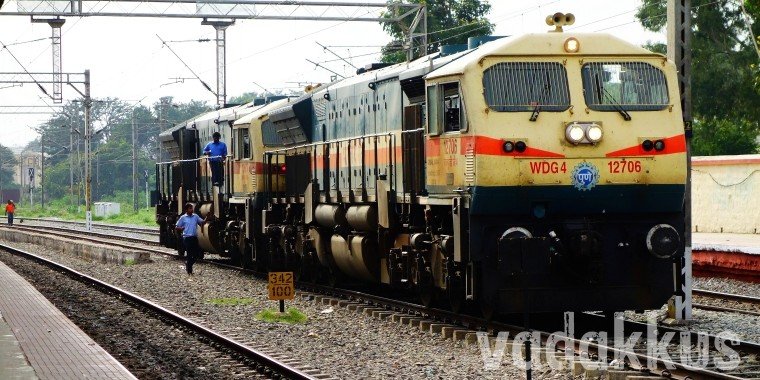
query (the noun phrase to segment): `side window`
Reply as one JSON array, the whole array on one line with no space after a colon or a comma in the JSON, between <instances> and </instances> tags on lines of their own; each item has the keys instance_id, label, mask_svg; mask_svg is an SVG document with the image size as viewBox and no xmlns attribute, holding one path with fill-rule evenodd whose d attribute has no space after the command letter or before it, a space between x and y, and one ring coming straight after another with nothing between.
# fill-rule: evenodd
<instances>
[{"instance_id":1,"label":"side window","mask_svg":"<svg viewBox=\"0 0 760 380\"><path fill-rule=\"evenodd\" d=\"M441 114L440 110L441 100L438 86L433 85L427 87L427 127L429 135L439 135L441 132L440 123L441 125Z\"/></svg>"},{"instance_id":2,"label":"side window","mask_svg":"<svg viewBox=\"0 0 760 380\"><path fill-rule=\"evenodd\" d=\"M466 131L467 127L464 110L461 99L459 83L443 83L439 88L443 95L442 109L443 109L443 127L444 132L453 132Z\"/></svg>"}]
</instances>

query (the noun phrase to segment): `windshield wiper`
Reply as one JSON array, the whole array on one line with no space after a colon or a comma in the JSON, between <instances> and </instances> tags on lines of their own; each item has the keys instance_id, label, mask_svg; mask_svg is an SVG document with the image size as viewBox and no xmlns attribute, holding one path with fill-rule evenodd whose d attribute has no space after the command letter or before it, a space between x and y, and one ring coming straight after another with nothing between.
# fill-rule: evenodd
<instances>
[{"instance_id":1,"label":"windshield wiper","mask_svg":"<svg viewBox=\"0 0 760 380\"><path fill-rule=\"evenodd\" d=\"M606 98L622 116L623 117L625 121L630 121L632 119L629 113L623 108L621 104L614 99L608 91L607 89L602 86L601 88Z\"/></svg>"},{"instance_id":2,"label":"windshield wiper","mask_svg":"<svg viewBox=\"0 0 760 380\"><path fill-rule=\"evenodd\" d=\"M547 95L550 89L550 84L547 79L547 81L543 86L543 90L535 106L529 119L529 121L534 122L536 121L539 115L541 108L541 103L546 95Z\"/></svg>"}]
</instances>

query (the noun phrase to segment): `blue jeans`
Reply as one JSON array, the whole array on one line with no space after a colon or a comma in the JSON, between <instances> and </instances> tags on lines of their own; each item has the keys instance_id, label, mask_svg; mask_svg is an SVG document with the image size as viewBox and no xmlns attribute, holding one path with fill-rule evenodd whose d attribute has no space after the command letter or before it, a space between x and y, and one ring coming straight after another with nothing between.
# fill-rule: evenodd
<instances>
[{"instance_id":1,"label":"blue jeans","mask_svg":"<svg viewBox=\"0 0 760 380\"><path fill-rule=\"evenodd\" d=\"M188 236L183 238L183 243L186 253L186 270L188 274L192 274L192 267L196 260L200 255L200 249L197 236Z\"/></svg>"},{"instance_id":2,"label":"blue jeans","mask_svg":"<svg viewBox=\"0 0 760 380\"><path fill-rule=\"evenodd\" d=\"M210 161L211 170L212 178L212 183L215 184L221 184L223 181L223 166L221 161Z\"/></svg>"},{"instance_id":3,"label":"blue jeans","mask_svg":"<svg viewBox=\"0 0 760 380\"><path fill-rule=\"evenodd\" d=\"M7 213L8 223L9 225L13 225L14 213Z\"/></svg>"}]
</instances>

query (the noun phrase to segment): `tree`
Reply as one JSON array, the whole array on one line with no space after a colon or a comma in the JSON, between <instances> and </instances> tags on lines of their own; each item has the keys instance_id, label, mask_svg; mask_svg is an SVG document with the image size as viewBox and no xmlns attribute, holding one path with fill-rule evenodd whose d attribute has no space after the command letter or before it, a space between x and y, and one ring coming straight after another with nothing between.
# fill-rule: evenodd
<instances>
[{"instance_id":1,"label":"tree","mask_svg":"<svg viewBox=\"0 0 760 380\"><path fill-rule=\"evenodd\" d=\"M3 145L0 145L0 157L2 157L2 163L0 163L0 188L8 189L9 188L16 188L19 186L14 183L14 168L17 163L14 153L7 147Z\"/></svg>"},{"instance_id":2,"label":"tree","mask_svg":"<svg viewBox=\"0 0 760 380\"><path fill-rule=\"evenodd\" d=\"M406 3L426 4L427 10L427 20L428 42L426 54L437 51L441 45L454 44L465 44L470 36L490 35L495 27L484 16L490 12L491 5L484 1L478 0L410 0ZM409 32L408 26L393 22L383 22L383 29L390 34L393 40L382 49L383 54L382 61L389 63L403 62L406 58L407 54L403 46ZM389 10L383 14L384 18L398 17L402 13L399 7L393 7L394 2L399 4L400 0L390 0L389 5Z\"/></svg>"},{"instance_id":3,"label":"tree","mask_svg":"<svg viewBox=\"0 0 760 380\"><path fill-rule=\"evenodd\" d=\"M157 156L157 139L159 132L211 110L205 102L194 101L174 104L169 96L151 106L136 105L117 99L110 98L93 100L92 123L93 133L97 132L92 139L93 163L93 199L98 200L102 196L110 195L115 192L131 190L132 125L134 121L137 139L138 173L147 168L151 172ZM82 158L76 154L78 146L80 152L84 153L83 124L83 108L80 102L69 102L62 109L41 126L45 139L47 155L45 166L45 186L48 199L59 198L69 193L69 168L71 163L75 169L75 188L82 184ZM28 144L28 149L35 150L39 147L39 139ZM74 147L69 149L69 138L73 137ZM71 125L76 131L71 136Z\"/></svg>"},{"instance_id":4,"label":"tree","mask_svg":"<svg viewBox=\"0 0 760 380\"><path fill-rule=\"evenodd\" d=\"M693 111L695 123L694 154L743 154L756 153L758 146L755 138L760 130L760 71L757 44L752 38L747 21L740 4L733 1L693 0L692 5L693 33L692 38L692 83ZM654 31L661 31L666 25L666 0L644 0L636 16L645 28ZM746 14L752 19L760 21L760 6L757 2L745 1ZM760 23L754 22L752 28L755 35L760 34ZM664 53L664 44L648 46ZM714 144L720 140L721 144Z\"/></svg>"}]
</instances>

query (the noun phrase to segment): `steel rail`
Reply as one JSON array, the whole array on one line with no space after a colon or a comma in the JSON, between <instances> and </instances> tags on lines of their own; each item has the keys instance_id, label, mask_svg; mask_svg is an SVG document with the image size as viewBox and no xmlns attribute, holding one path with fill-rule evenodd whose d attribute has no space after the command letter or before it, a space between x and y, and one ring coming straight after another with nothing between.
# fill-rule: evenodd
<instances>
[{"instance_id":1,"label":"steel rail","mask_svg":"<svg viewBox=\"0 0 760 380\"><path fill-rule=\"evenodd\" d=\"M124 226L102 223L92 223L93 227L131 232L153 235L159 235L158 229L146 227L145 228L128 226ZM32 221L78 225L85 226L84 222L65 220L42 218L20 217L16 217L16 219L20 224L24 221Z\"/></svg>"},{"instance_id":2,"label":"steel rail","mask_svg":"<svg viewBox=\"0 0 760 380\"><path fill-rule=\"evenodd\" d=\"M32 260L69 276L89 286L97 287L101 290L119 297L148 310L184 327L241 356L252 360L289 379L302 379L315 380L316 378L296 368L290 366L262 352L231 339L159 305L130 292L92 277L56 262L17 248L4 244L0 244L0 248L18 256Z\"/></svg>"},{"instance_id":3,"label":"steel rail","mask_svg":"<svg viewBox=\"0 0 760 380\"><path fill-rule=\"evenodd\" d=\"M718 292L700 289L693 289L692 291L693 295L704 296L704 297L715 298L737 301L753 304L760 305L760 298L756 297L738 294Z\"/></svg>"}]
</instances>

